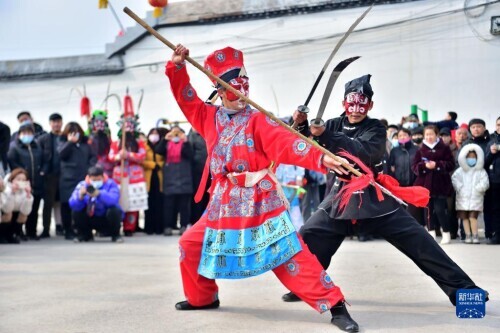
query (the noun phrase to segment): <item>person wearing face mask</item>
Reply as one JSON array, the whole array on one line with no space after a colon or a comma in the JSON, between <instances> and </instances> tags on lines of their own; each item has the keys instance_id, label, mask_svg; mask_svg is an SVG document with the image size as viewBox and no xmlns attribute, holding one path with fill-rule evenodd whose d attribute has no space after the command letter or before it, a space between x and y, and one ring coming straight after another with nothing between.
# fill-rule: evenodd
<instances>
[{"instance_id":1,"label":"person wearing face mask","mask_svg":"<svg viewBox=\"0 0 500 333\"><path fill-rule=\"evenodd\" d=\"M407 128L402 128L396 133L398 142L398 146L392 149L390 155L389 160L390 174L397 179L401 186L412 186L415 178L415 176L411 168L412 161L418 148L411 140L411 133Z\"/></svg>"},{"instance_id":2,"label":"person wearing face mask","mask_svg":"<svg viewBox=\"0 0 500 333\"><path fill-rule=\"evenodd\" d=\"M318 211L305 223L300 232L309 249L318 259L325 269L330 265L331 260L344 240L351 232L354 222L362 231L377 234L388 241L417 265L424 273L432 278L446 294L452 304L456 305L456 294L459 289L478 288L466 274L443 250L428 233L396 200L384 194L382 198L378 196L375 187L369 186L347 198L348 202L343 210L338 202L345 198L343 190L350 181L355 187L357 178L345 180L346 176L338 177L329 173L329 193L319 207ZM381 173L383 156L385 151L386 132L384 127L379 121L368 116L374 104L372 98L374 94L370 81L371 75L366 75L346 83L342 105L344 113L340 116L326 121L323 126L304 126L303 135L312 135L319 144L336 154L346 151L356 157L369 168L378 182L404 198L408 204L422 205L428 200L429 192L420 187L401 187L394 178ZM307 114L296 111L293 116L296 123L300 125L307 125ZM285 301L297 301L297 295L288 293L281 298ZM402 132L401 140L404 145L408 145L408 132ZM377 280L371 288L376 288ZM414 200L421 196L421 201Z\"/></svg>"},{"instance_id":3,"label":"person wearing face mask","mask_svg":"<svg viewBox=\"0 0 500 333\"><path fill-rule=\"evenodd\" d=\"M453 186L456 192L456 208L458 218L462 219L464 229L466 237L464 243L471 244L479 244L478 227L478 223L477 219L479 215L483 210L483 206L485 193L489 186L488 174L484 168L484 154L480 146L473 144L467 144L461 150L458 158L459 168L453 173L452 178Z\"/></svg>"},{"instance_id":4,"label":"person wearing face mask","mask_svg":"<svg viewBox=\"0 0 500 333\"><path fill-rule=\"evenodd\" d=\"M177 217L180 216L180 236L184 233L190 224L191 205L191 201L193 193L192 163L193 153L192 146L190 145L184 132L180 127L174 126L164 137L155 148L155 152L164 157L165 161L163 168L163 193L164 223L164 236L170 236L173 234L172 230L177 228Z\"/></svg>"},{"instance_id":5,"label":"person wearing face mask","mask_svg":"<svg viewBox=\"0 0 500 333\"><path fill-rule=\"evenodd\" d=\"M423 138L423 127L418 127L412 130L411 131L411 136L412 142L420 148L422 146Z\"/></svg>"},{"instance_id":6,"label":"person wearing face mask","mask_svg":"<svg viewBox=\"0 0 500 333\"><path fill-rule=\"evenodd\" d=\"M155 234L162 234L164 229L163 194L163 173L164 157L161 155L156 153L155 149L159 143L161 138L165 136L167 131L165 128L152 128L149 132L147 137L146 154L144 162L143 160L144 175L146 182L148 194L148 208L145 212L145 225L144 230L148 235Z\"/></svg>"},{"instance_id":7,"label":"person wearing face mask","mask_svg":"<svg viewBox=\"0 0 500 333\"><path fill-rule=\"evenodd\" d=\"M193 310L219 307L218 288L215 279L237 279L255 276L272 270L282 283L296 292L312 307L320 313L332 310L332 324L352 332L359 328L349 315L343 303L344 297L339 289L310 252L294 229L286 208L287 201L274 174L275 168L281 163L295 165L325 173L327 167L343 174L347 173L335 160L278 125L275 121L247 105L246 101L213 81L217 94L222 101L222 105L205 104L197 95L190 83L184 60L189 51L179 44L165 67L174 97L187 119L207 143L208 157L195 201L201 200L210 170L212 179L210 200L206 212L199 221L183 234L179 242L181 254L180 261L182 279L187 300L176 304L176 310ZM227 46L210 54L205 61L205 68L245 96L249 95L249 79L244 68L242 52Z\"/></svg>"},{"instance_id":8,"label":"person wearing face mask","mask_svg":"<svg viewBox=\"0 0 500 333\"><path fill-rule=\"evenodd\" d=\"M38 240L37 231L38 211L44 191L43 166L43 152L39 144L34 139L35 135L35 131L31 122L25 122L20 126L16 140L11 145L8 154L8 158L11 170L18 168L22 168L28 172L28 178L31 182L32 186L33 202L33 208L25 224L26 236L21 235L22 240L28 238L32 240Z\"/></svg>"},{"instance_id":9,"label":"person wearing face mask","mask_svg":"<svg viewBox=\"0 0 500 333\"><path fill-rule=\"evenodd\" d=\"M72 210L72 216L75 222L75 226L77 231L77 235L74 239L75 243L84 242L88 242L93 240L93 230L97 231L101 234L107 235L111 237L112 242L122 243L123 241L119 234L122 219L124 214L119 204L120 191L116 183L105 175L102 167L98 165L90 167L84 180L78 183L71 196L69 203Z\"/></svg>"},{"instance_id":10,"label":"person wearing face mask","mask_svg":"<svg viewBox=\"0 0 500 333\"><path fill-rule=\"evenodd\" d=\"M28 173L23 168L16 168L2 180L0 177L0 208L1 212L0 235L0 243L12 243L16 244L20 242L20 238L22 225L26 223L28 217L31 212L34 199L30 183L28 179Z\"/></svg>"},{"instance_id":11,"label":"person wearing face mask","mask_svg":"<svg viewBox=\"0 0 500 333\"><path fill-rule=\"evenodd\" d=\"M97 160L94 151L88 143L88 139L84 134L83 130L79 124L75 122L68 122L65 126L60 139L60 143L58 148L60 161L60 177L59 184L61 207L61 214L65 240L73 240L75 236L73 228L71 208L69 202L71 196L76 186L86 177L88 168L96 164Z\"/></svg>"},{"instance_id":12,"label":"person wearing face mask","mask_svg":"<svg viewBox=\"0 0 500 333\"><path fill-rule=\"evenodd\" d=\"M146 142L139 139L140 130L139 116L131 110L125 110L119 122L118 140L114 141L110 147L109 160L114 162L113 178L121 187L120 205L125 212L125 217L123 221L123 232L126 237L132 236L137 231L139 219L139 211L148 209L148 195L146 181L144 177L144 169L142 164L146 156ZM122 136L122 131L126 132Z\"/></svg>"},{"instance_id":13,"label":"person wearing face mask","mask_svg":"<svg viewBox=\"0 0 500 333\"><path fill-rule=\"evenodd\" d=\"M420 126L419 119L417 114L410 114L407 118L403 117L401 125L404 128L411 130L413 130Z\"/></svg>"},{"instance_id":14,"label":"person wearing face mask","mask_svg":"<svg viewBox=\"0 0 500 333\"><path fill-rule=\"evenodd\" d=\"M441 244L449 244L451 239L449 227L449 220L447 214L447 197L451 196L453 191L450 174L454 169L454 160L450 148L439 139L437 127L433 125L425 126L424 133L424 139L422 147L417 151L412 164L412 170L417 175L414 185L426 187L430 192L431 199L428 206L429 210L427 217L426 224L430 234L434 239L436 236L436 227L433 217L434 213L436 218L443 230Z\"/></svg>"}]
</instances>

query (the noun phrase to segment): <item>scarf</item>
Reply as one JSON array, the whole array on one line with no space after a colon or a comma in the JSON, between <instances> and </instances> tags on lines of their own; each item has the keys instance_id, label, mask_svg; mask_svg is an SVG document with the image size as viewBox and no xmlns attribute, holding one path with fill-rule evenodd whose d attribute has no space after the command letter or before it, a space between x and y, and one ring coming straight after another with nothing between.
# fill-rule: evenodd
<instances>
[{"instance_id":1,"label":"scarf","mask_svg":"<svg viewBox=\"0 0 500 333\"><path fill-rule=\"evenodd\" d=\"M168 142L168 143L166 164L167 163L180 163L181 161L181 151L183 146L183 142L175 143L171 141Z\"/></svg>"}]
</instances>

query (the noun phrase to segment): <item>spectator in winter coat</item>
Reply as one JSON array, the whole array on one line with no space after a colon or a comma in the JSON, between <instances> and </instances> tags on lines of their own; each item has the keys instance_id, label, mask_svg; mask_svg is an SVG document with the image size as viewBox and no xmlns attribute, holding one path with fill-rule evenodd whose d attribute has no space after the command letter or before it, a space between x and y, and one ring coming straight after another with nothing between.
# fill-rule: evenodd
<instances>
[{"instance_id":1,"label":"spectator in winter coat","mask_svg":"<svg viewBox=\"0 0 500 333\"><path fill-rule=\"evenodd\" d=\"M484 154L481 148L475 144L467 144L460 152L458 160L460 167L453 173L452 180L453 185L456 192L456 207L458 218L462 219L466 237L465 243L469 243L479 244L477 219L480 213L483 209L484 196L486 191L489 187L488 175L484 169Z\"/></svg>"},{"instance_id":2,"label":"spectator in winter coat","mask_svg":"<svg viewBox=\"0 0 500 333\"><path fill-rule=\"evenodd\" d=\"M438 137L438 130L436 126L431 125L424 128L424 139L422 147L416 153L412 165L412 171L417 175L414 185L422 186L426 188L430 191L429 212L427 220L427 226L430 234L435 238L436 234L434 222L432 220L432 215L435 214L443 230L441 244L446 244L450 242L449 222L446 214L447 198L452 194L453 190L450 173L454 170L454 163L451 151Z\"/></svg>"},{"instance_id":3,"label":"spectator in winter coat","mask_svg":"<svg viewBox=\"0 0 500 333\"><path fill-rule=\"evenodd\" d=\"M191 168L192 156L192 149L183 130L178 127L173 127L171 131L161 141L155 149L156 153L165 156L165 164L163 168L163 176L164 214L165 224L164 235L168 236L172 235L172 230L176 227L178 213L180 216L180 234L182 235L188 227L190 220L190 207L193 191Z\"/></svg>"},{"instance_id":4,"label":"spectator in winter coat","mask_svg":"<svg viewBox=\"0 0 500 333\"><path fill-rule=\"evenodd\" d=\"M207 150L205 141L201 135L192 127L188 135L188 141L191 145L193 154L192 167L193 189L196 190L201 182L203 172L207 158ZM204 212L208 204L210 196L207 190L210 188L211 183L210 178L206 184L203 196L200 202L196 203L193 196L191 200L191 214L190 223L193 224L199 220Z\"/></svg>"},{"instance_id":5,"label":"spectator in winter coat","mask_svg":"<svg viewBox=\"0 0 500 333\"><path fill-rule=\"evenodd\" d=\"M101 166L94 166L89 169L87 177L77 185L71 196L69 203L77 231L77 236L74 242L87 242L93 240L92 230L94 229L103 234L110 235L113 242L124 242L119 235L122 219L124 215L118 203L120 195L119 189L114 180L108 178Z\"/></svg>"},{"instance_id":6,"label":"spectator in winter coat","mask_svg":"<svg viewBox=\"0 0 500 333\"><path fill-rule=\"evenodd\" d=\"M145 211L145 225L144 229L147 234L162 234L164 230L163 205L163 174L162 169L164 165L164 158L162 155L155 153L155 148L159 143L161 138L165 136L168 131L164 128L152 128L147 136L146 155L143 165L148 194L148 210Z\"/></svg>"},{"instance_id":7,"label":"spectator in winter coat","mask_svg":"<svg viewBox=\"0 0 500 333\"><path fill-rule=\"evenodd\" d=\"M486 154L485 163L485 168L488 173L490 184L489 192L491 193L490 197L486 196L485 200L489 200L489 202L485 202L485 205L488 204L491 212L491 226L492 236L487 244L496 245L500 244L500 205L499 201L500 195L500 116L496 121L496 131L491 136L491 140L489 144L489 149Z\"/></svg>"},{"instance_id":8,"label":"spectator in winter coat","mask_svg":"<svg viewBox=\"0 0 500 333\"><path fill-rule=\"evenodd\" d=\"M10 146L8 157L11 170L18 168L26 170L28 174L28 178L31 182L32 192L34 198L32 211L28 217L25 227L27 239L38 240L39 238L36 233L37 229L38 215L38 211L43 193L43 172L42 168L43 158L43 153L41 148L35 140L35 131L32 123L26 122L21 125L19 130L17 138ZM23 234L20 238L25 238Z\"/></svg>"},{"instance_id":9,"label":"spectator in winter coat","mask_svg":"<svg viewBox=\"0 0 500 333\"><path fill-rule=\"evenodd\" d=\"M469 120L469 131L471 135L463 144L464 146L470 143L474 143L478 145L482 148L485 155L486 155L489 146L488 144L490 140L489 134L486 128L484 120L476 118Z\"/></svg>"},{"instance_id":10,"label":"spectator in winter coat","mask_svg":"<svg viewBox=\"0 0 500 333\"><path fill-rule=\"evenodd\" d=\"M90 167L95 165L97 161L96 155L88 143L83 131L79 124L75 122L69 122L65 127L60 140L61 143L58 149L61 163L60 191L61 209L62 221L66 240L73 240L74 236L70 206L69 201L73 191L80 181L84 180Z\"/></svg>"},{"instance_id":11,"label":"spectator in winter coat","mask_svg":"<svg viewBox=\"0 0 500 333\"><path fill-rule=\"evenodd\" d=\"M0 178L3 178L8 171L8 167L9 167L8 163L7 154L8 153L11 134L10 133L10 128L5 124L1 122L0 123Z\"/></svg>"},{"instance_id":12,"label":"spectator in winter coat","mask_svg":"<svg viewBox=\"0 0 500 333\"><path fill-rule=\"evenodd\" d=\"M30 112L26 111L22 111L17 115L17 119L20 125L27 123L31 123L34 129L34 135L35 139L46 133L43 129L42 126L37 123L34 122ZM16 132L12 133L10 141L12 142L16 140L19 132Z\"/></svg>"},{"instance_id":13,"label":"spectator in winter coat","mask_svg":"<svg viewBox=\"0 0 500 333\"><path fill-rule=\"evenodd\" d=\"M412 130L411 129L412 136L411 134L412 141L419 149L422 145L424 132L423 134L423 127L418 127Z\"/></svg>"},{"instance_id":14,"label":"spectator in winter coat","mask_svg":"<svg viewBox=\"0 0 500 333\"><path fill-rule=\"evenodd\" d=\"M49 116L49 124L51 129L50 133L46 133L40 136L37 141L43 152L43 172L45 176L44 178L43 213L43 231L40 237L45 238L51 237L49 232L51 223L52 210L54 212L54 216L56 220L56 229L62 234L62 221L60 221L59 182L60 174L60 159L58 149L62 132L62 115L55 113Z\"/></svg>"},{"instance_id":15,"label":"spectator in winter coat","mask_svg":"<svg viewBox=\"0 0 500 333\"><path fill-rule=\"evenodd\" d=\"M28 174L23 168L15 168L10 175L5 176L5 180L0 179L0 208L2 213L1 217L0 232L0 243L6 242L9 243L19 243L19 237L21 233L21 227L27 221L28 217L32 210L33 201L33 197L30 184L28 180Z\"/></svg>"},{"instance_id":16,"label":"spectator in winter coat","mask_svg":"<svg viewBox=\"0 0 500 333\"><path fill-rule=\"evenodd\" d=\"M411 133L407 128L402 128L397 132L398 142L398 146L392 149L390 155L388 163L389 167L389 174L398 180L401 186L412 186L415 180L415 175L412 170L412 163L415 155L419 147L412 142ZM425 225L424 214L424 209L416 207L410 204L407 208L408 212L422 225Z\"/></svg>"}]
</instances>

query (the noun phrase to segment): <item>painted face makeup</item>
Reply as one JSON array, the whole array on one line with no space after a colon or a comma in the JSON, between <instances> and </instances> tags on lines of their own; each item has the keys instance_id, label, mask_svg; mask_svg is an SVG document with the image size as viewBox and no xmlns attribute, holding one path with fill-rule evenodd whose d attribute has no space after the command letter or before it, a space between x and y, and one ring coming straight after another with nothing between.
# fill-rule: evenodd
<instances>
[{"instance_id":1,"label":"painted face makeup","mask_svg":"<svg viewBox=\"0 0 500 333\"><path fill-rule=\"evenodd\" d=\"M97 119L93 122L94 131L104 131L106 126L106 124L105 120L101 120Z\"/></svg>"},{"instance_id":2,"label":"painted face makeup","mask_svg":"<svg viewBox=\"0 0 500 333\"><path fill-rule=\"evenodd\" d=\"M356 92L353 92L346 95L344 102L344 106L346 114L349 115L356 112L361 114L365 114L369 111L370 101L368 97L360 93Z\"/></svg>"},{"instance_id":3,"label":"painted face makeup","mask_svg":"<svg viewBox=\"0 0 500 333\"><path fill-rule=\"evenodd\" d=\"M242 94L248 97L249 93L249 80L247 77L241 76L243 77L238 77L229 81L229 85L240 92ZM231 92L232 91L227 90L226 93L227 99L230 101L235 101L239 99L240 98Z\"/></svg>"}]
</instances>

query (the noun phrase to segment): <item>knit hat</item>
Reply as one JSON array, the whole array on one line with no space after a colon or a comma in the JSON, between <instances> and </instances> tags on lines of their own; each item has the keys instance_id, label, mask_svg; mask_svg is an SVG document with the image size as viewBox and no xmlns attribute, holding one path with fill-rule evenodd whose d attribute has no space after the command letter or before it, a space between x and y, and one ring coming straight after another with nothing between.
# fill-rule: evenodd
<instances>
[{"instance_id":1,"label":"knit hat","mask_svg":"<svg viewBox=\"0 0 500 333\"><path fill-rule=\"evenodd\" d=\"M486 125L484 120L478 118L474 118L469 121L469 129L472 125L476 124L480 124L484 126L485 127Z\"/></svg>"}]
</instances>

